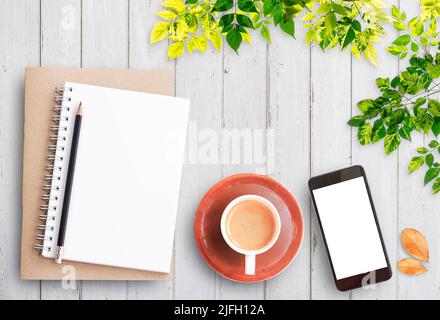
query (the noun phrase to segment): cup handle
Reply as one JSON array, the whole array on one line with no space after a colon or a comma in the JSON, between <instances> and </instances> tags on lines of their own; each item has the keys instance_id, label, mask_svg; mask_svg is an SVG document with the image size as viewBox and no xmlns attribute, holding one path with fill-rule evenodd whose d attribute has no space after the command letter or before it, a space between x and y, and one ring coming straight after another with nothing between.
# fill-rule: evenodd
<instances>
[{"instance_id":1,"label":"cup handle","mask_svg":"<svg viewBox=\"0 0 440 320\"><path fill-rule=\"evenodd\" d=\"M248 275L255 275L255 271L256 257L255 255L245 255L245 274Z\"/></svg>"}]
</instances>

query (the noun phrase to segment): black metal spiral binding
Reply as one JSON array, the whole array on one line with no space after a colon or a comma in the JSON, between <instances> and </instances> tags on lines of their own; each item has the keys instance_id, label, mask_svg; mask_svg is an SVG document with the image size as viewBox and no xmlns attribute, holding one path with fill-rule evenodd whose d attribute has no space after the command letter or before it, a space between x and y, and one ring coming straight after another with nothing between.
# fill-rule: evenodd
<instances>
[{"instance_id":1,"label":"black metal spiral binding","mask_svg":"<svg viewBox=\"0 0 440 320\"><path fill-rule=\"evenodd\" d=\"M47 164L45 169L48 174L44 175L45 184L43 186L43 193L41 196L42 203L40 207L41 214L37 217L42 223L37 225L38 234L34 238L40 242L34 245L35 249L48 252L52 251L53 232L55 231L55 227L48 223L56 221L56 214L57 206L52 203L58 203L58 193L61 187L59 183L61 180L63 168L62 162L64 161L65 146L58 144L66 142L66 134L68 130L68 126L70 107L64 102L70 102L71 98L67 94L73 90L69 87L58 87L55 89L56 95L54 99L55 105L53 109L54 113L51 119L52 123L50 129L52 133L49 137L50 142L48 148Z\"/></svg>"}]
</instances>

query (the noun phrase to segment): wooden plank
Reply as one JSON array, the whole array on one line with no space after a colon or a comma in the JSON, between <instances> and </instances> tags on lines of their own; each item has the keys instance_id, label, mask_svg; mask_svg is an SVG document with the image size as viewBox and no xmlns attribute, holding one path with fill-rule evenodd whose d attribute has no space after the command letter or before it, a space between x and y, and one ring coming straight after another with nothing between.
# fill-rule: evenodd
<instances>
[{"instance_id":1,"label":"wooden plank","mask_svg":"<svg viewBox=\"0 0 440 320\"><path fill-rule=\"evenodd\" d=\"M129 67L132 68L157 69L170 69L174 68L174 61L168 60L166 51L168 46L167 41L163 41L150 46L150 33L155 23L162 20L155 14L164 9L161 5L161 1L147 0L130 0L129 5Z\"/></svg>"},{"instance_id":2,"label":"wooden plank","mask_svg":"<svg viewBox=\"0 0 440 320\"><path fill-rule=\"evenodd\" d=\"M40 286L39 281L20 281L20 247L22 207L22 164L23 124L24 70L25 66L38 66L40 59L40 5L39 0L6 0L0 2L0 86L2 90L2 97L0 101L0 300L7 299L38 299Z\"/></svg>"},{"instance_id":3,"label":"wooden plank","mask_svg":"<svg viewBox=\"0 0 440 320\"><path fill-rule=\"evenodd\" d=\"M107 67L114 68L128 68L128 0L82 0L82 67L98 67L103 68Z\"/></svg>"},{"instance_id":4,"label":"wooden plank","mask_svg":"<svg viewBox=\"0 0 440 320\"><path fill-rule=\"evenodd\" d=\"M316 175L341 168L351 164L351 137L350 128L345 124L351 115L351 59L348 52L341 53L340 50L336 49L323 53L319 47L313 47L312 51L311 66L311 100L312 111L311 120L311 174ZM312 212L311 233L311 299L349 299L349 293L338 292L334 284L332 273L315 213Z\"/></svg>"},{"instance_id":5,"label":"wooden plank","mask_svg":"<svg viewBox=\"0 0 440 320\"><path fill-rule=\"evenodd\" d=\"M398 164L397 153L387 157L383 147L383 141L371 146L361 146L357 140L357 130L353 129L352 134L353 150L352 148L353 164L360 164L365 168L380 226L389 258L392 263L396 260L396 247L399 240L395 229L398 219ZM397 35L394 31L392 24L385 28L387 33L382 42L375 44L378 54L379 66L375 67L365 60L353 59L352 74L352 112L354 116L360 113L356 105L359 100L378 97L379 93L374 80L379 77L394 77L398 69L398 60L386 51L386 47L392 42ZM353 291L353 299L396 299L397 278L393 277L389 282ZM395 1L387 1L390 7Z\"/></svg>"},{"instance_id":6,"label":"wooden plank","mask_svg":"<svg viewBox=\"0 0 440 320\"><path fill-rule=\"evenodd\" d=\"M166 48L167 44L165 41L161 44L149 45L149 34L154 23L158 21L156 13L160 11L161 6L159 1L145 0L131 0L129 3L129 68L170 69L174 67L174 63L166 59ZM171 299L173 296L173 280L168 281L138 281L128 282L127 287L127 294L129 299Z\"/></svg>"},{"instance_id":7,"label":"wooden plank","mask_svg":"<svg viewBox=\"0 0 440 320\"><path fill-rule=\"evenodd\" d=\"M269 89L268 96L269 106L268 127L275 130L275 163L272 175L290 189L297 199L303 211L304 227L304 237L302 246L297 256L291 265L280 275L273 279L267 281L266 292L266 299L308 299L310 295L310 204L307 186L307 181L310 175L310 48L304 44L304 29L298 28L296 36L297 40L294 41L278 29L272 32L272 43L269 47Z\"/></svg>"},{"instance_id":8,"label":"wooden plank","mask_svg":"<svg viewBox=\"0 0 440 320\"><path fill-rule=\"evenodd\" d=\"M128 0L82 0L82 67L101 67L124 68L128 67ZM121 281L82 281L82 299L127 299L127 282Z\"/></svg>"},{"instance_id":9,"label":"wooden plank","mask_svg":"<svg viewBox=\"0 0 440 320\"><path fill-rule=\"evenodd\" d=\"M47 0L41 0L41 66L76 67L81 67L81 0L63 0L59 1ZM81 288L81 281L76 282L70 289L63 289L61 281L41 281L41 299L58 300L79 299Z\"/></svg>"},{"instance_id":10,"label":"wooden plank","mask_svg":"<svg viewBox=\"0 0 440 320\"><path fill-rule=\"evenodd\" d=\"M221 126L223 69L222 68L222 56L210 47L206 53L183 57L178 60L176 66L176 96L188 98L191 100L190 118L188 133L186 161L183 171L175 237L175 288L174 299L215 299L216 275L203 260L195 245L193 231L194 215L200 200L210 187L221 178L221 169L217 159L212 162L206 161L203 156L198 155L204 151L200 148L211 141L209 137L215 137L219 132ZM164 58L167 53L163 51Z\"/></svg>"},{"instance_id":11,"label":"wooden plank","mask_svg":"<svg viewBox=\"0 0 440 320\"><path fill-rule=\"evenodd\" d=\"M256 129L266 129L267 97L266 83L267 65L267 43L256 33L252 33L252 46L243 43L237 56L228 46L224 50L224 87L223 126L225 130L237 129L252 132ZM248 284L236 283L223 278L218 281L217 294L218 299L263 299L265 294L265 283ZM231 151L227 149L231 142L222 143L221 149L230 159L222 167L222 173L224 177L243 172L255 172L262 164L256 164L251 157L251 163L247 164L245 156L243 155L238 163L233 163ZM254 147L261 142L255 139L250 147ZM245 148L245 138L241 145L244 154ZM263 171L266 164L262 163Z\"/></svg>"},{"instance_id":12,"label":"wooden plank","mask_svg":"<svg viewBox=\"0 0 440 320\"><path fill-rule=\"evenodd\" d=\"M81 0L61 0L57 1L49 0L41 0L41 54L41 65L47 67L51 66L74 67L81 67Z\"/></svg>"},{"instance_id":13,"label":"wooden plank","mask_svg":"<svg viewBox=\"0 0 440 320\"><path fill-rule=\"evenodd\" d=\"M407 167L412 157L416 155L415 149L420 146L427 144L433 139L433 135L422 137L419 133L414 133L412 143L403 143L399 150L399 220L398 227L396 231L400 233L404 228L414 228L422 232L426 237L429 243L430 257L431 264L427 273L416 277L407 276L401 273L396 272L396 276L398 283L398 299L440 299L440 268L434 265L440 258L440 245L437 240L440 227L440 217L438 213L438 205L439 197L431 195L431 185L423 188L423 177L426 170L423 168L409 176L407 174ZM416 1L400 1L400 7L407 12L408 20L418 15L419 11L419 3ZM396 264L398 259L405 258L409 256L403 247L399 243ZM406 64L400 63L401 71L405 68ZM440 99L440 94L435 98ZM438 154L434 157L438 158Z\"/></svg>"}]
</instances>

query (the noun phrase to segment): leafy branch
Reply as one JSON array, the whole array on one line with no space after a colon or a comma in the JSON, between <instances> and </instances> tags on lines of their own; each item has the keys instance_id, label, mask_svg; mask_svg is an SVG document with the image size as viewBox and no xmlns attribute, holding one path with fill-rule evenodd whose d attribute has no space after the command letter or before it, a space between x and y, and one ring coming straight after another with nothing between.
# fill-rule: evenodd
<instances>
[{"instance_id":1,"label":"leafy branch","mask_svg":"<svg viewBox=\"0 0 440 320\"><path fill-rule=\"evenodd\" d=\"M271 39L271 25L279 28L291 37L295 39L295 20L300 14L304 27L308 29L306 36L306 43L319 45L323 50L338 46L343 50L350 45L351 53L360 58L362 54L370 61L376 65L376 52L372 44L380 40L380 36L384 34L382 24L393 20L383 10L385 6L382 0L185 0L166 0L161 4L166 9L157 14L165 21L158 22L153 28L150 40L151 44L167 39L171 41L168 50L168 58L176 58L185 53L185 47L189 54L195 51L206 52L209 41L216 50L221 50L224 38L228 45L237 53L243 42L251 43L251 31L258 31L265 40L270 43Z\"/></svg>"},{"instance_id":2,"label":"leafy branch","mask_svg":"<svg viewBox=\"0 0 440 320\"><path fill-rule=\"evenodd\" d=\"M440 90L440 49L439 32L436 27L440 16L440 2L436 0L421 0L422 8L420 16L407 21L405 12L392 7L392 14L395 19L393 25L401 33L386 50L400 59L408 59L409 67L393 78L376 78L376 83L381 95L374 99L367 99L360 101L357 105L361 113L351 118L348 122L350 126L358 128L357 139L363 145L374 143L383 140L385 152L388 156L399 147L402 140L411 141L412 134L416 132L428 136L438 137L440 133L440 104L438 97ZM440 162L435 162L434 151L440 152L440 143L436 140L431 140L427 147L416 148L419 155L412 158L408 168L408 173L412 173L426 164L427 169L424 180L425 185L434 180L432 190L434 194L440 191Z\"/></svg>"}]
</instances>

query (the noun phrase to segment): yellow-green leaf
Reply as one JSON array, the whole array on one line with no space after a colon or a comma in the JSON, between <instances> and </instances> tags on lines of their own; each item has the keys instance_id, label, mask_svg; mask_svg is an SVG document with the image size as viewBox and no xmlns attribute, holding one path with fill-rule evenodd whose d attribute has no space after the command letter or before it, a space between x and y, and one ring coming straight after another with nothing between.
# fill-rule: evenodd
<instances>
[{"instance_id":1,"label":"yellow-green leaf","mask_svg":"<svg viewBox=\"0 0 440 320\"><path fill-rule=\"evenodd\" d=\"M369 4L377 9L380 9L386 7L386 4L381 0L368 0L365 2L369 3Z\"/></svg>"},{"instance_id":2,"label":"yellow-green leaf","mask_svg":"<svg viewBox=\"0 0 440 320\"><path fill-rule=\"evenodd\" d=\"M173 9L175 10L179 13L183 13L186 9L186 5L180 0L165 0L167 1L162 2L162 6L168 9Z\"/></svg>"},{"instance_id":3,"label":"yellow-green leaf","mask_svg":"<svg viewBox=\"0 0 440 320\"><path fill-rule=\"evenodd\" d=\"M188 40L187 47L187 49L190 55L191 53L192 55L192 53L196 48L196 44L194 43L198 40L196 38L192 38L189 42Z\"/></svg>"},{"instance_id":4,"label":"yellow-green leaf","mask_svg":"<svg viewBox=\"0 0 440 320\"><path fill-rule=\"evenodd\" d=\"M361 57L360 53L356 46L355 45L351 45L350 48L352 53L356 58L360 59Z\"/></svg>"},{"instance_id":5,"label":"yellow-green leaf","mask_svg":"<svg viewBox=\"0 0 440 320\"><path fill-rule=\"evenodd\" d=\"M310 13L305 14L303 18L300 20L305 21L310 21L314 19L315 18L315 14L311 13L313 12L308 12Z\"/></svg>"},{"instance_id":6,"label":"yellow-green leaf","mask_svg":"<svg viewBox=\"0 0 440 320\"><path fill-rule=\"evenodd\" d=\"M413 157L408 167L408 173L410 174L414 172L420 168L424 163L424 157L422 156L415 156L417 157Z\"/></svg>"},{"instance_id":7,"label":"yellow-green leaf","mask_svg":"<svg viewBox=\"0 0 440 320\"><path fill-rule=\"evenodd\" d=\"M310 29L306 34L305 39L307 44L311 44L315 38L316 37L316 33L315 29Z\"/></svg>"},{"instance_id":8,"label":"yellow-green leaf","mask_svg":"<svg viewBox=\"0 0 440 320\"><path fill-rule=\"evenodd\" d=\"M358 132L358 141L363 145L369 144L371 141L372 128L370 124L369 123L365 123L359 127Z\"/></svg>"},{"instance_id":9,"label":"yellow-green leaf","mask_svg":"<svg viewBox=\"0 0 440 320\"><path fill-rule=\"evenodd\" d=\"M167 36L170 23L168 22L159 22L154 25L154 26L150 36L150 43L153 44L162 40Z\"/></svg>"},{"instance_id":10,"label":"yellow-green leaf","mask_svg":"<svg viewBox=\"0 0 440 320\"><path fill-rule=\"evenodd\" d=\"M175 20L177 16L178 15L173 12L168 10L164 10L157 13L157 15L163 19L170 21Z\"/></svg>"},{"instance_id":11,"label":"yellow-green leaf","mask_svg":"<svg viewBox=\"0 0 440 320\"><path fill-rule=\"evenodd\" d=\"M182 41L180 42L176 42L170 45L168 49L168 58L173 59L180 57L184 52L184 42Z\"/></svg>"},{"instance_id":12,"label":"yellow-green leaf","mask_svg":"<svg viewBox=\"0 0 440 320\"><path fill-rule=\"evenodd\" d=\"M179 39L182 40L188 36L189 28L185 21L182 20L177 23L176 34Z\"/></svg>"},{"instance_id":13,"label":"yellow-green leaf","mask_svg":"<svg viewBox=\"0 0 440 320\"><path fill-rule=\"evenodd\" d=\"M209 35L209 39L211 42L214 48L218 51L220 51L223 44L223 41L221 35L217 33L213 32L212 31Z\"/></svg>"},{"instance_id":14,"label":"yellow-green leaf","mask_svg":"<svg viewBox=\"0 0 440 320\"><path fill-rule=\"evenodd\" d=\"M376 66L378 65L377 54L376 50L373 45L369 44L363 53L364 53L365 58L369 61L374 65Z\"/></svg>"},{"instance_id":15,"label":"yellow-green leaf","mask_svg":"<svg viewBox=\"0 0 440 320\"><path fill-rule=\"evenodd\" d=\"M249 44L251 44L251 41L250 34L246 32L242 32L244 33L241 33L242 37L243 40Z\"/></svg>"},{"instance_id":16,"label":"yellow-green leaf","mask_svg":"<svg viewBox=\"0 0 440 320\"><path fill-rule=\"evenodd\" d=\"M384 143L384 148L387 155L391 154L391 153L399 147L400 143L400 136L396 133L386 136Z\"/></svg>"},{"instance_id":17,"label":"yellow-green leaf","mask_svg":"<svg viewBox=\"0 0 440 320\"><path fill-rule=\"evenodd\" d=\"M207 48L207 37L206 35L202 35L198 37L196 43L196 48L201 52L205 52Z\"/></svg>"}]
</instances>

